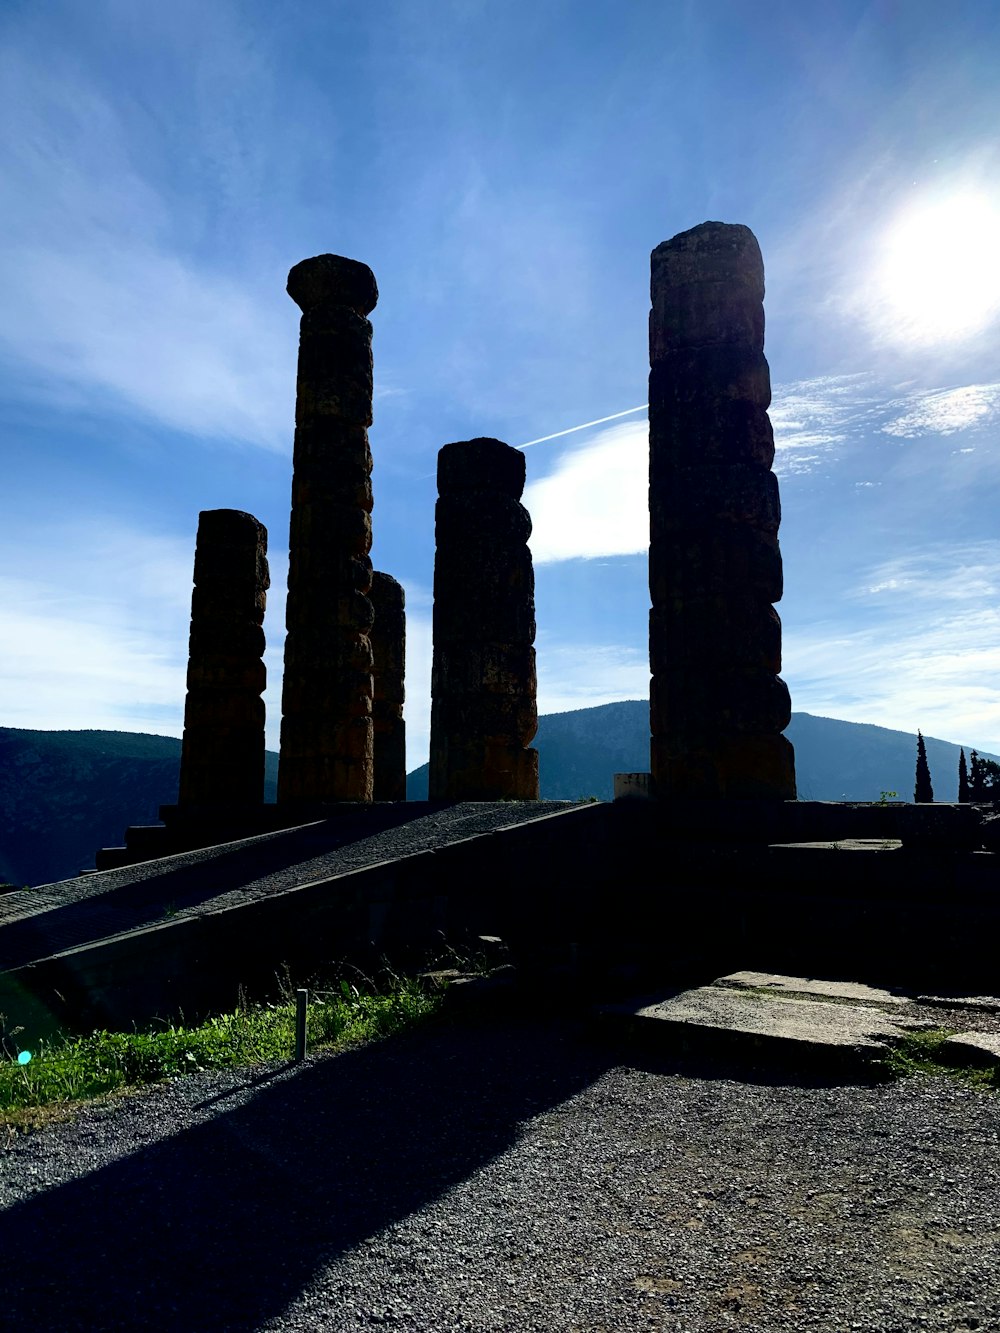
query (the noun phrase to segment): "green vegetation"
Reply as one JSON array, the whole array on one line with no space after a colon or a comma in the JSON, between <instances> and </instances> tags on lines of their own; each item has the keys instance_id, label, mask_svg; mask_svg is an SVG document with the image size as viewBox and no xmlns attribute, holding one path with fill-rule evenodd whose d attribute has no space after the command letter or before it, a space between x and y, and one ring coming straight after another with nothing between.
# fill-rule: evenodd
<instances>
[{"instance_id":1,"label":"green vegetation","mask_svg":"<svg viewBox=\"0 0 1000 1333\"><path fill-rule=\"evenodd\" d=\"M1000 799L1000 764L982 756L973 749L970 753L969 782L969 794L971 802L994 802Z\"/></svg>"},{"instance_id":2,"label":"green vegetation","mask_svg":"<svg viewBox=\"0 0 1000 1333\"><path fill-rule=\"evenodd\" d=\"M881 1065L890 1076L898 1078L919 1075L943 1076L959 1080L975 1087L991 1089L1000 1087L997 1071L992 1069L972 1069L965 1067L957 1067L944 1063L937 1058L943 1044L955 1033L944 1028L913 1032L891 1048Z\"/></svg>"},{"instance_id":3,"label":"green vegetation","mask_svg":"<svg viewBox=\"0 0 1000 1333\"><path fill-rule=\"evenodd\" d=\"M933 803L934 797L924 738L918 728L917 739L917 753L915 777L914 803Z\"/></svg>"},{"instance_id":4,"label":"green vegetation","mask_svg":"<svg viewBox=\"0 0 1000 1333\"><path fill-rule=\"evenodd\" d=\"M9 1129L28 1128L65 1116L69 1104L203 1070L252 1065L273 1060L291 1060L294 1049L295 998L274 1004L246 1005L192 1028L172 1024L160 1030L128 1033L97 1031L86 1037L64 1036L42 1044L28 1064L17 1063L16 1030L7 1033L3 1045L9 1058L0 1060L0 1119ZM441 997L427 994L416 980L397 980L382 993L366 993L342 980L335 991L311 993L307 1019L308 1047L340 1048L385 1037L427 1018L440 1007Z\"/></svg>"}]
</instances>

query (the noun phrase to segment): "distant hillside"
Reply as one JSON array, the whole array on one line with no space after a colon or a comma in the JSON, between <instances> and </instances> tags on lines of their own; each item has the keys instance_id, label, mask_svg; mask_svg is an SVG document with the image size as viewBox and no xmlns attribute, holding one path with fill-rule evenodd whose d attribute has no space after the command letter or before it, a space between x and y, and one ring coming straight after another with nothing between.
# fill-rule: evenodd
<instances>
[{"instance_id":1,"label":"distant hillside","mask_svg":"<svg viewBox=\"0 0 1000 1333\"><path fill-rule=\"evenodd\" d=\"M799 798L813 800L878 800L883 790L897 791L899 799L912 800L916 757L916 734L794 712L786 734L795 747ZM541 796L546 799L613 798L613 772L649 771L649 713L647 701L626 701L540 717L535 746L539 749ZM925 736L929 766L937 800L957 800L959 745ZM408 799L427 798L427 765L423 765L407 776Z\"/></svg>"},{"instance_id":2,"label":"distant hillside","mask_svg":"<svg viewBox=\"0 0 1000 1333\"><path fill-rule=\"evenodd\" d=\"M127 825L157 822L158 806L176 801L181 741L175 738L109 731L32 731L0 728L0 879L19 884L37 884L65 878L92 864L97 847L119 845ZM882 790L895 790L901 799L913 799L916 736L879 727L796 713L787 732L795 747L800 798L821 800L878 800ZM627 701L541 717L536 743L540 751L541 795L547 799L611 798L613 773L648 770L648 705L643 701ZM925 742L936 796L943 800L956 800L958 746L928 737ZM427 765L408 775L407 790L410 800L427 798ZM266 800L274 800L278 755L267 752Z\"/></svg>"},{"instance_id":3,"label":"distant hillside","mask_svg":"<svg viewBox=\"0 0 1000 1333\"><path fill-rule=\"evenodd\" d=\"M159 805L173 803L177 798L181 742L177 738L113 731L41 731L0 728L0 879L19 884L39 884L70 877L80 869L94 866L94 852L101 846L119 845L127 825L157 822ZM266 794L273 801L276 784L277 754L267 754Z\"/></svg>"}]
</instances>

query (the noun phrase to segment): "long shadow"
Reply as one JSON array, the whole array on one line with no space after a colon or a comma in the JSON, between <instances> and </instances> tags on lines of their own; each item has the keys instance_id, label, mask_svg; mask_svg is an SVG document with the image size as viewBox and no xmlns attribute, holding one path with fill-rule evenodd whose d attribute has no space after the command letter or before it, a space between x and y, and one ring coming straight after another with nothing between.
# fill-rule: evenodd
<instances>
[{"instance_id":1,"label":"long shadow","mask_svg":"<svg viewBox=\"0 0 1000 1333\"><path fill-rule=\"evenodd\" d=\"M228 1110L224 1098L211 1120L139 1149L95 1171L12 1207L0 1218L1 1326L46 1333L83 1329L251 1330L286 1307L324 1264L449 1189L511 1145L520 1123L586 1088L609 1066L608 1053L574 1040L555 1027L515 1027L435 1028L309 1065L282 1083L250 1091L250 1101ZM84 1153L103 1131L92 1126L53 1131L79 1138ZM113 1112L127 1126L150 1114L140 1100ZM10 1153L5 1171L23 1160L29 1170L35 1154L27 1145Z\"/></svg>"},{"instance_id":2,"label":"long shadow","mask_svg":"<svg viewBox=\"0 0 1000 1333\"><path fill-rule=\"evenodd\" d=\"M515 1143L520 1123L567 1100L622 1063L656 1074L821 1087L844 1081L817 1071L810 1075L697 1056L657 1054L606 1039L593 1041L579 1023L553 1022L436 1026L304 1067L278 1083L282 1070L234 1079L228 1089L193 1105L213 1118L132 1152L128 1135L134 1125L140 1138L155 1131L158 1093L120 1105L103 1121L52 1131L85 1154L119 1134L122 1155L112 1163L67 1182L8 1209L0 1218L1 1327L45 1333L91 1330L173 1329L211 1333L255 1329L285 1309L325 1264L449 1190ZM29 1141L12 1149L3 1168L35 1170L39 1154Z\"/></svg>"},{"instance_id":3,"label":"long shadow","mask_svg":"<svg viewBox=\"0 0 1000 1333\"><path fill-rule=\"evenodd\" d=\"M299 865L426 816L428 808L400 803L261 837L250 844L237 847L102 891L0 927L0 970L15 968L58 952L163 920L165 905L175 910L197 906L222 894Z\"/></svg>"}]
</instances>

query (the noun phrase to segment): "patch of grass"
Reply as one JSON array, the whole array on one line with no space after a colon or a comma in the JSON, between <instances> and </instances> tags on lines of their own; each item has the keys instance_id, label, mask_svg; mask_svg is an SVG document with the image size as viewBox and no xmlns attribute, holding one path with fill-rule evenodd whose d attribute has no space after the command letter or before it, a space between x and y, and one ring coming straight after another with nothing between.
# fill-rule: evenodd
<instances>
[{"instance_id":1,"label":"patch of grass","mask_svg":"<svg viewBox=\"0 0 1000 1333\"><path fill-rule=\"evenodd\" d=\"M951 1029L939 1028L915 1032L906 1036L892 1047L881 1062L882 1066L891 1077L934 1076L952 1078L981 1089L994 1089L1000 1086L996 1070L958 1067L943 1062L936 1057L944 1043L955 1034Z\"/></svg>"},{"instance_id":2,"label":"patch of grass","mask_svg":"<svg viewBox=\"0 0 1000 1333\"><path fill-rule=\"evenodd\" d=\"M42 1043L29 1063L21 1066L14 1057L0 1060L0 1119L9 1129L34 1127L60 1117L69 1103L84 1101L199 1071L251 1065L273 1060L291 1059L294 1048L295 1001L291 998L275 1004L247 1005L190 1028L175 1023L159 1030L125 1033L100 1030L84 1037L66 1035ZM415 980L397 980L380 993L367 993L342 980L335 990L311 993L307 1016L308 1048L340 1048L379 1039L411 1026L437 1011L442 997L428 995Z\"/></svg>"}]
</instances>

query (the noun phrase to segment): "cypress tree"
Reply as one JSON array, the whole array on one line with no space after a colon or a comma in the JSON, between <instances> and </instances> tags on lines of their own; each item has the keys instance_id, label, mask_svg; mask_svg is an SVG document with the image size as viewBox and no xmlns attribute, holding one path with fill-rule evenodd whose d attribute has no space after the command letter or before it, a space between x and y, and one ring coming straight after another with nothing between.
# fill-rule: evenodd
<instances>
[{"instance_id":1,"label":"cypress tree","mask_svg":"<svg viewBox=\"0 0 1000 1333\"><path fill-rule=\"evenodd\" d=\"M964 748L960 748L958 792L958 801L961 803L969 803L971 799L970 792L968 771Z\"/></svg>"},{"instance_id":2,"label":"cypress tree","mask_svg":"<svg viewBox=\"0 0 1000 1333\"><path fill-rule=\"evenodd\" d=\"M918 729L914 803L932 803L934 799L924 739Z\"/></svg>"}]
</instances>

